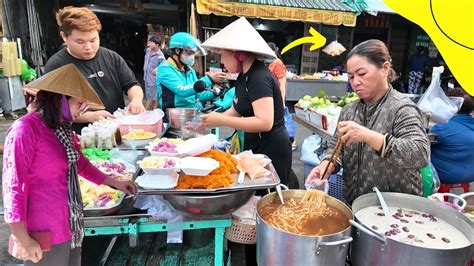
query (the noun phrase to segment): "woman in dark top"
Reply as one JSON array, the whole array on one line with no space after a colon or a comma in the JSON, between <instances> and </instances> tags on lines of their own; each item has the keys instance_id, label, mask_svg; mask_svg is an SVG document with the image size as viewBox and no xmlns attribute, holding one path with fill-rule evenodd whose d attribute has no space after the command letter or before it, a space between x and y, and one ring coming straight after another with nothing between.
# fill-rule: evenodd
<instances>
[{"instance_id":1,"label":"woman in dark top","mask_svg":"<svg viewBox=\"0 0 474 266\"><path fill-rule=\"evenodd\" d=\"M275 54L247 20L241 18L225 28L205 42L202 47L218 50L221 55L221 62L230 73L240 73L235 85L236 89L233 106L224 113L212 113L201 116L205 127L228 126L245 132L244 141L244 150L251 150L255 153L266 154L271 160L282 182L293 188L298 188L298 181L288 179L292 161L291 146L284 122L284 107L280 89L273 75L268 69L258 58L275 58ZM235 35L236 31L243 33Z\"/></svg>"}]
</instances>

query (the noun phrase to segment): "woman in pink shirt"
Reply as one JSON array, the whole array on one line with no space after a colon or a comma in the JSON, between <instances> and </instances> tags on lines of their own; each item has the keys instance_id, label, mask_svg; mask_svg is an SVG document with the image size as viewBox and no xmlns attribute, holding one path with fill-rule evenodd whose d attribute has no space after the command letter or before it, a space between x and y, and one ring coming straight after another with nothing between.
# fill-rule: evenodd
<instances>
[{"instance_id":1,"label":"woman in pink shirt","mask_svg":"<svg viewBox=\"0 0 474 266\"><path fill-rule=\"evenodd\" d=\"M82 240L84 236L83 225L83 208L78 179L78 174L97 184L105 184L129 194L135 194L136 186L131 182L118 181L108 177L92 165L80 150L77 138L70 128L71 122L88 109L88 102L102 106L100 99L86 80L74 65L70 64L57 69L30 83L27 87L40 89L32 106L32 112L17 120L8 131L5 143L2 176L5 222L9 224L11 230L12 256L25 261L25 265L80 265ZM52 246L51 250L43 252L38 242L32 238L39 232L45 232Z\"/></svg>"}]
</instances>

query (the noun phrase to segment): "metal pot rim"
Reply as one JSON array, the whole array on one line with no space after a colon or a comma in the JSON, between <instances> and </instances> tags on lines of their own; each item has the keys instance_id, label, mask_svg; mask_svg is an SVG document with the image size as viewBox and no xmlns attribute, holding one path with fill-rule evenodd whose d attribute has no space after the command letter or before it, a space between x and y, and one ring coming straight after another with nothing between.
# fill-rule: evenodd
<instances>
[{"instance_id":1,"label":"metal pot rim","mask_svg":"<svg viewBox=\"0 0 474 266\"><path fill-rule=\"evenodd\" d=\"M328 238L339 235L347 231L347 230L351 230L351 226L349 223L348 227L340 231L336 232L332 234L314 236L306 235L301 235L293 233L286 232L279 229L275 227L271 224L264 220L260 215L259 210L264 206L260 206L264 200L270 197L277 199L278 197L275 191L266 195L260 199L257 203L256 207L257 221L257 225L259 222L259 220L274 229L281 233L293 236L307 238L307 239L324 238ZM346 204L339 200L333 197L325 195L338 203L341 207L346 208L346 212L350 212L351 216L348 220L354 218L354 215L351 210ZM298 193L302 193L306 190L295 189L286 190L282 191L283 194L296 191ZM329 205L337 208L333 203ZM339 208L339 210L344 211Z\"/></svg>"},{"instance_id":2,"label":"metal pot rim","mask_svg":"<svg viewBox=\"0 0 474 266\"><path fill-rule=\"evenodd\" d=\"M390 197L391 196L409 198L406 200L417 201L425 201L426 205L430 205L438 207L443 209L443 211L453 214L454 218L458 216L462 218L466 216L450 208L440 204L438 206L433 204L438 204L428 199L413 195L409 194L392 192L382 192L382 195ZM463 234L472 243L466 246L454 249L442 249L423 247L412 245L398 241L388 237L385 238L386 243L392 243L398 245L403 245L407 247L418 249L421 251L423 250L436 251L452 251L461 250L469 247L474 246L474 242L461 230L445 219L442 219L446 222L453 226ZM359 202L363 202L372 198L378 202L377 196L373 193L369 193L360 196L355 199L352 205L353 212L353 216L356 221L363 226L373 232L374 231L363 223L356 217L355 213L360 210L368 207L375 206L379 205L375 204L354 209L354 205L358 208L357 204L362 204ZM428 212L425 210L421 210L416 208L414 205L411 209L422 212ZM387 203L391 200L386 198Z\"/></svg>"},{"instance_id":3,"label":"metal pot rim","mask_svg":"<svg viewBox=\"0 0 474 266\"><path fill-rule=\"evenodd\" d=\"M385 240L387 244L391 243L408 247L412 249L416 249L434 251L452 251L461 250L469 247L474 245L472 242L470 245L468 245L463 247L452 249L439 249L435 248L423 247L418 246L409 244L402 242L396 240L388 237L385 237ZM354 215L354 217L357 223L358 223L366 228L369 228L364 224Z\"/></svg>"},{"instance_id":4,"label":"metal pot rim","mask_svg":"<svg viewBox=\"0 0 474 266\"><path fill-rule=\"evenodd\" d=\"M165 196L170 197L175 197L191 199L209 199L224 198L229 196L233 196L230 194L236 194L241 193L239 194L244 194L251 193L247 190L243 190L239 191L234 191L226 193L212 194L168 194Z\"/></svg>"}]
</instances>

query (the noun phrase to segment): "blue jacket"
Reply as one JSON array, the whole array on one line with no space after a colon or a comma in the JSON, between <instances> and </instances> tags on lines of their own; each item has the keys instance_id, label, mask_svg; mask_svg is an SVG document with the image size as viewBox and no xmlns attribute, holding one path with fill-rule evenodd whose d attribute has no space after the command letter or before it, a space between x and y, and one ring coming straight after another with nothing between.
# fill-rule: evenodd
<instances>
[{"instance_id":1,"label":"blue jacket","mask_svg":"<svg viewBox=\"0 0 474 266\"><path fill-rule=\"evenodd\" d=\"M419 53L416 53L410 58L409 63L409 71L412 71L424 73L426 68L429 64L429 58L427 55Z\"/></svg>"},{"instance_id":2,"label":"blue jacket","mask_svg":"<svg viewBox=\"0 0 474 266\"><path fill-rule=\"evenodd\" d=\"M194 83L200 80L205 82L206 87L210 87L213 84L211 80L207 75L198 80L195 70L185 65L186 71L179 70L176 63L171 57L159 64L157 74L158 100L162 109L166 114L166 109L175 107L184 108L191 108L195 107L196 99L199 99L200 103L196 107L198 109L202 108L201 102L207 102L215 97L214 93L210 91L205 91L198 93L193 89Z\"/></svg>"},{"instance_id":3,"label":"blue jacket","mask_svg":"<svg viewBox=\"0 0 474 266\"><path fill-rule=\"evenodd\" d=\"M431 148L431 160L438 173L440 179L442 183L452 184L474 182L474 118L467 114L459 114L452 117L447 124L438 124L433 127L431 132L438 135L438 139L437 143L433 144Z\"/></svg>"}]
</instances>

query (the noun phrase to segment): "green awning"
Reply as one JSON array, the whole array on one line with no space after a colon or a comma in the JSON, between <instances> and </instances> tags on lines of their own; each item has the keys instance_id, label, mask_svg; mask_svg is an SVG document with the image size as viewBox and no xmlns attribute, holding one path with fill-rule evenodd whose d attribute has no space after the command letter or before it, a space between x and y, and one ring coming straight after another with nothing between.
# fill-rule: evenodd
<instances>
[{"instance_id":1,"label":"green awning","mask_svg":"<svg viewBox=\"0 0 474 266\"><path fill-rule=\"evenodd\" d=\"M352 12L357 13L360 11L353 9L350 5L345 4L346 0L233 0L229 2L234 2L250 4L254 4L274 6L289 7L297 8L314 9L332 11Z\"/></svg>"}]
</instances>

